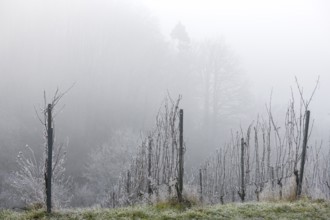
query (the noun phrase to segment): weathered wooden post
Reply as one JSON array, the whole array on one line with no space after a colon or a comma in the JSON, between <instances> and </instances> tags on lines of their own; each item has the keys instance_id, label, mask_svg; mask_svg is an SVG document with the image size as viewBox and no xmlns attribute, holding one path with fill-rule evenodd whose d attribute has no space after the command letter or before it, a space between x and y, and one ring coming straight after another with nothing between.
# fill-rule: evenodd
<instances>
[{"instance_id":1,"label":"weathered wooden post","mask_svg":"<svg viewBox=\"0 0 330 220\"><path fill-rule=\"evenodd\" d=\"M48 118L47 123L47 137L48 149L47 166L46 185L46 199L47 213L51 213L52 204L51 201L51 192L52 172L52 157L53 141L53 137L52 118L52 104L48 104L47 113Z\"/></svg>"},{"instance_id":2,"label":"weathered wooden post","mask_svg":"<svg viewBox=\"0 0 330 220\"><path fill-rule=\"evenodd\" d=\"M274 168L272 165L271 170L271 176L272 190L274 190L275 186L275 177L274 172Z\"/></svg>"},{"instance_id":3,"label":"weathered wooden post","mask_svg":"<svg viewBox=\"0 0 330 220\"><path fill-rule=\"evenodd\" d=\"M199 169L199 175L200 189L200 202L203 203L203 192L202 177L202 171L203 170Z\"/></svg>"},{"instance_id":4,"label":"weathered wooden post","mask_svg":"<svg viewBox=\"0 0 330 220\"><path fill-rule=\"evenodd\" d=\"M177 188L178 194L178 198L179 202L182 202L183 200L182 196L183 188L183 184L184 166L184 158L183 139L183 109L180 109L179 115L180 113L179 122L179 157L179 161L178 180L178 190Z\"/></svg>"},{"instance_id":5,"label":"weathered wooden post","mask_svg":"<svg viewBox=\"0 0 330 220\"><path fill-rule=\"evenodd\" d=\"M151 172L152 160L152 140L151 136L149 136L148 147L148 190L149 200L152 193L151 180L152 176Z\"/></svg>"},{"instance_id":6,"label":"weathered wooden post","mask_svg":"<svg viewBox=\"0 0 330 220\"><path fill-rule=\"evenodd\" d=\"M115 192L113 189L112 194L112 208L115 208Z\"/></svg>"},{"instance_id":7,"label":"weathered wooden post","mask_svg":"<svg viewBox=\"0 0 330 220\"><path fill-rule=\"evenodd\" d=\"M244 180L245 176L244 159L244 147L245 143L244 142L244 138L241 138L241 163L240 161L241 165L241 188L239 192L238 190L238 193L240 197L242 202L244 202L245 198L245 178Z\"/></svg>"},{"instance_id":8,"label":"weathered wooden post","mask_svg":"<svg viewBox=\"0 0 330 220\"><path fill-rule=\"evenodd\" d=\"M298 198L301 196L302 190L302 184L304 171L304 167L306 158L307 145L308 139L309 121L310 119L310 112L308 109L306 112L306 118L304 132L303 146L302 151L301 164L300 171L299 182L297 188L297 196Z\"/></svg>"},{"instance_id":9,"label":"weathered wooden post","mask_svg":"<svg viewBox=\"0 0 330 220\"><path fill-rule=\"evenodd\" d=\"M130 174L130 170L127 170L127 177L126 188L128 196L129 196L130 192L130 177L131 179Z\"/></svg>"}]
</instances>

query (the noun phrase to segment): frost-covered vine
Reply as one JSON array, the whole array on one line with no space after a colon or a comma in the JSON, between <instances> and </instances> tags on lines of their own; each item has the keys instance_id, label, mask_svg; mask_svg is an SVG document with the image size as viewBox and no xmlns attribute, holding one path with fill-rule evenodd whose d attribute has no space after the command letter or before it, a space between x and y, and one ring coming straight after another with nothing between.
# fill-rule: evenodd
<instances>
[{"instance_id":1,"label":"frost-covered vine","mask_svg":"<svg viewBox=\"0 0 330 220\"><path fill-rule=\"evenodd\" d=\"M132 159L128 168L121 173L118 182L104 203L113 206L121 206L144 202L150 202L164 198L174 196L178 175L178 163L179 127L179 105L181 97L174 101L168 96L164 101L164 102L156 117L156 125L155 129L143 138L137 149L137 153Z\"/></svg>"}]
</instances>

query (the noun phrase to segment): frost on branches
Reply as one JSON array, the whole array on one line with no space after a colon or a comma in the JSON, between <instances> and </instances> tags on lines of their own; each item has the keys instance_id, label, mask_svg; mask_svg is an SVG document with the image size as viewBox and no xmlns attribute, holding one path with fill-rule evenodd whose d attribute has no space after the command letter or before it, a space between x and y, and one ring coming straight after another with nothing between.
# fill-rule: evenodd
<instances>
[{"instance_id":1,"label":"frost on branches","mask_svg":"<svg viewBox=\"0 0 330 220\"><path fill-rule=\"evenodd\" d=\"M136 148L140 136L130 129L120 129L122 130L117 130L111 133L111 138L103 143L101 146L96 147L92 149L89 155L88 162L85 168L84 177L88 180L87 185L83 186L78 186L77 188L85 187L86 189L84 193L89 193L94 196L88 196L88 201L84 201L85 203L90 205L96 203L102 203L103 200L106 200L107 195L113 188L117 181L121 171L125 167L129 164L129 160L133 150ZM80 203L83 201L77 201L78 205L84 205Z\"/></svg>"},{"instance_id":2,"label":"frost on branches","mask_svg":"<svg viewBox=\"0 0 330 220\"><path fill-rule=\"evenodd\" d=\"M181 97L176 100L172 100L170 96L165 100L156 118L156 126L154 130L150 132L148 136L144 137L138 147L136 153L127 169L122 171L117 184L107 196L106 200L103 201L103 205L112 207L130 205L140 203L150 203L156 200L161 200L165 198L173 197L176 195L176 191L179 163L179 105Z\"/></svg>"},{"instance_id":3,"label":"frost on branches","mask_svg":"<svg viewBox=\"0 0 330 220\"><path fill-rule=\"evenodd\" d=\"M41 158L37 158L34 151L30 146L26 146L24 151L19 152L17 157L18 171L14 172L9 178L10 185L14 188L15 192L15 199L21 200L25 205L36 204L44 204L46 199L45 190L45 180L44 176L45 172L45 164L46 156L45 152ZM71 194L71 178L67 178L65 175L65 169L64 165L66 160L66 154L63 149L63 145L59 145L53 155L53 177L52 181L53 193L53 206L57 208L66 207L69 203L72 197Z\"/></svg>"},{"instance_id":4,"label":"frost on branches","mask_svg":"<svg viewBox=\"0 0 330 220\"><path fill-rule=\"evenodd\" d=\"M40 109L41 111L41 115L36 111L39 120L44 127L44 136L45 142L44 147L44 151L40 159L38 158L32 148L27 145L24 151L19 153L17 157L18 170L11 175L9 179L9 183L16 192L14 196L23 201L27 205L36 204L44 205L46 200L46 173L47 165L48 145L47 143L48 139L47 132L49 120L54 124L54 116L57 112L53 112L56 106L61 99L72 87L63 93L62 93L57 89L53 97L51 102L48 106L51 106L51 112L56 113L49 119L48 119L46 94L44 91L44 107ZM54 147L52 150L52 206L55 208L59 208L67 206L71 199L71 179L65 176L65 169L64 165L66 160L66 153L63 148L63 144L56 147L54 143Z\"/></svg>"},{"instance_id":5,"label":"frost on branches","mask_svg":"<svg viewBox=\"0 0 330 220\"><path fill-rule=\"evenodd\" d=\"M271 102L267 106L268 117L263 117L258 115L257 119L251 123L245 131L238 131L232 135L232 140L218 150L200 167L199 172L195 172L192 184L199 185L200 200L207 204L234 202L240 199L242 202L249 201L293 199L297 198L297 178L300 166L302 162L302 149L305 125L306 114L309 104L312 99L313 95L306 101L303 97L302 90L297 82L299 92L301 99L297 102L293 93L288 105L281 123L273 116ZM313 143L309 140L308 144L302 190L304 195L314 199L319 198L329 199L330 195L330 164L329 160L330 150L327 156L322 157L322 143L317 142ZM313 123L308 133L308 139L311 139ZM242 144L240 140L244 140Z\"/></svg>"}]
</instances>

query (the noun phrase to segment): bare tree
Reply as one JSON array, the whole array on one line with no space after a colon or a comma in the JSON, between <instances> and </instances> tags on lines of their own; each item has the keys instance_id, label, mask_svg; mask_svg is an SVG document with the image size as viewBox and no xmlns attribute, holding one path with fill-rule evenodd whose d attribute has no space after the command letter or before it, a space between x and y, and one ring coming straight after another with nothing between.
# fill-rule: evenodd
<instances>
[{"instance_id":1,"label":"bare tree","mask_svg":"<svg viewBox=\"0 0 330 220\"><path fill-rule=\"evenodd\" d=\"M247 97L242 98L242 94L247 94L245 90L245 86L239 67L238 61L233 52L225 43L223 39L217 39L213 40L207 40L201 43L194 45L194 53L196 60L193 67L196 74L198 84L195 86L197 90L197 95L199 101L198 106L201 106L203 114L202 118L203 132L205 132L205 142L214 146L216 145L215 137L219 135L220 123L223 119L228 118L241 113L241 107L243 102L247 106Z\"/></svg>"},{"instance_id":2,"label":"bare tree","mask_svg":"<svg viewBox=\"0 0 330 220\"><path fill-rule=\"evenodd\" d=\"M20 197L26 204L37 203L43 204L46 200L46 190L48 185L46 186L47 177L46 173L47 169L48 151L48 124L53 122L57 112L49 119L48 116L49 105L52 112L61 99L69 90L62 93L57 89L51 101L51 104L47 105L46 93L44 91L44 107L41 108L42 116L36 111L38 117L44 128L44 136L45 142L44 146L45 150L42 158L38 159L35 154L34 150L30 147L26 146L26 152L20 152L17 158L17 161L19 170L13 173L10 179L11 184L18 193ZM50 172L51 171L53 177L51 181L53 188L53 195L52 202L54 207L62 207L68 205L68 204L72 198L71 190L71 178L65 176L65 169L64 165L66 160L66 153L64 150L64 143L52 149L51 166ZM51 138L55 141L55 137Z\"/></svg>"}]
</instances>

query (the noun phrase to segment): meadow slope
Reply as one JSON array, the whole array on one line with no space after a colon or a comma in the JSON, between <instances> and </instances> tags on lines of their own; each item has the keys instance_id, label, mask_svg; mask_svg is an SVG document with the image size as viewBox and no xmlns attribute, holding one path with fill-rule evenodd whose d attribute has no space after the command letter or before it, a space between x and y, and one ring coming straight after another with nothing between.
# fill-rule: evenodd
<instances>
[{"instance_id":1,"label":"meadow slope","mask_svg":"<svg viewBox=\"0 0 330 220\"><path fill-rule=\"evenodd\" d=\"M31 219L57 219L62 220L73 219L77 220L84 219L88 220L95 219L168 219L166 220L173 219L330 219L330 201L319 200L311 201L306 199L295 202L271 202L249 203L236 203L223 205L203 206L197 206L190 208L184 208L180 206L166 203L161 203L151 206L140 206L123 208L111 209L96 208L92 209L71 209L54 211L49 217L43 209L33 209L26 211L20 212L9 210L4 210L0 211L0 219L26 220Z\"/></svg>"}]
</instances>

